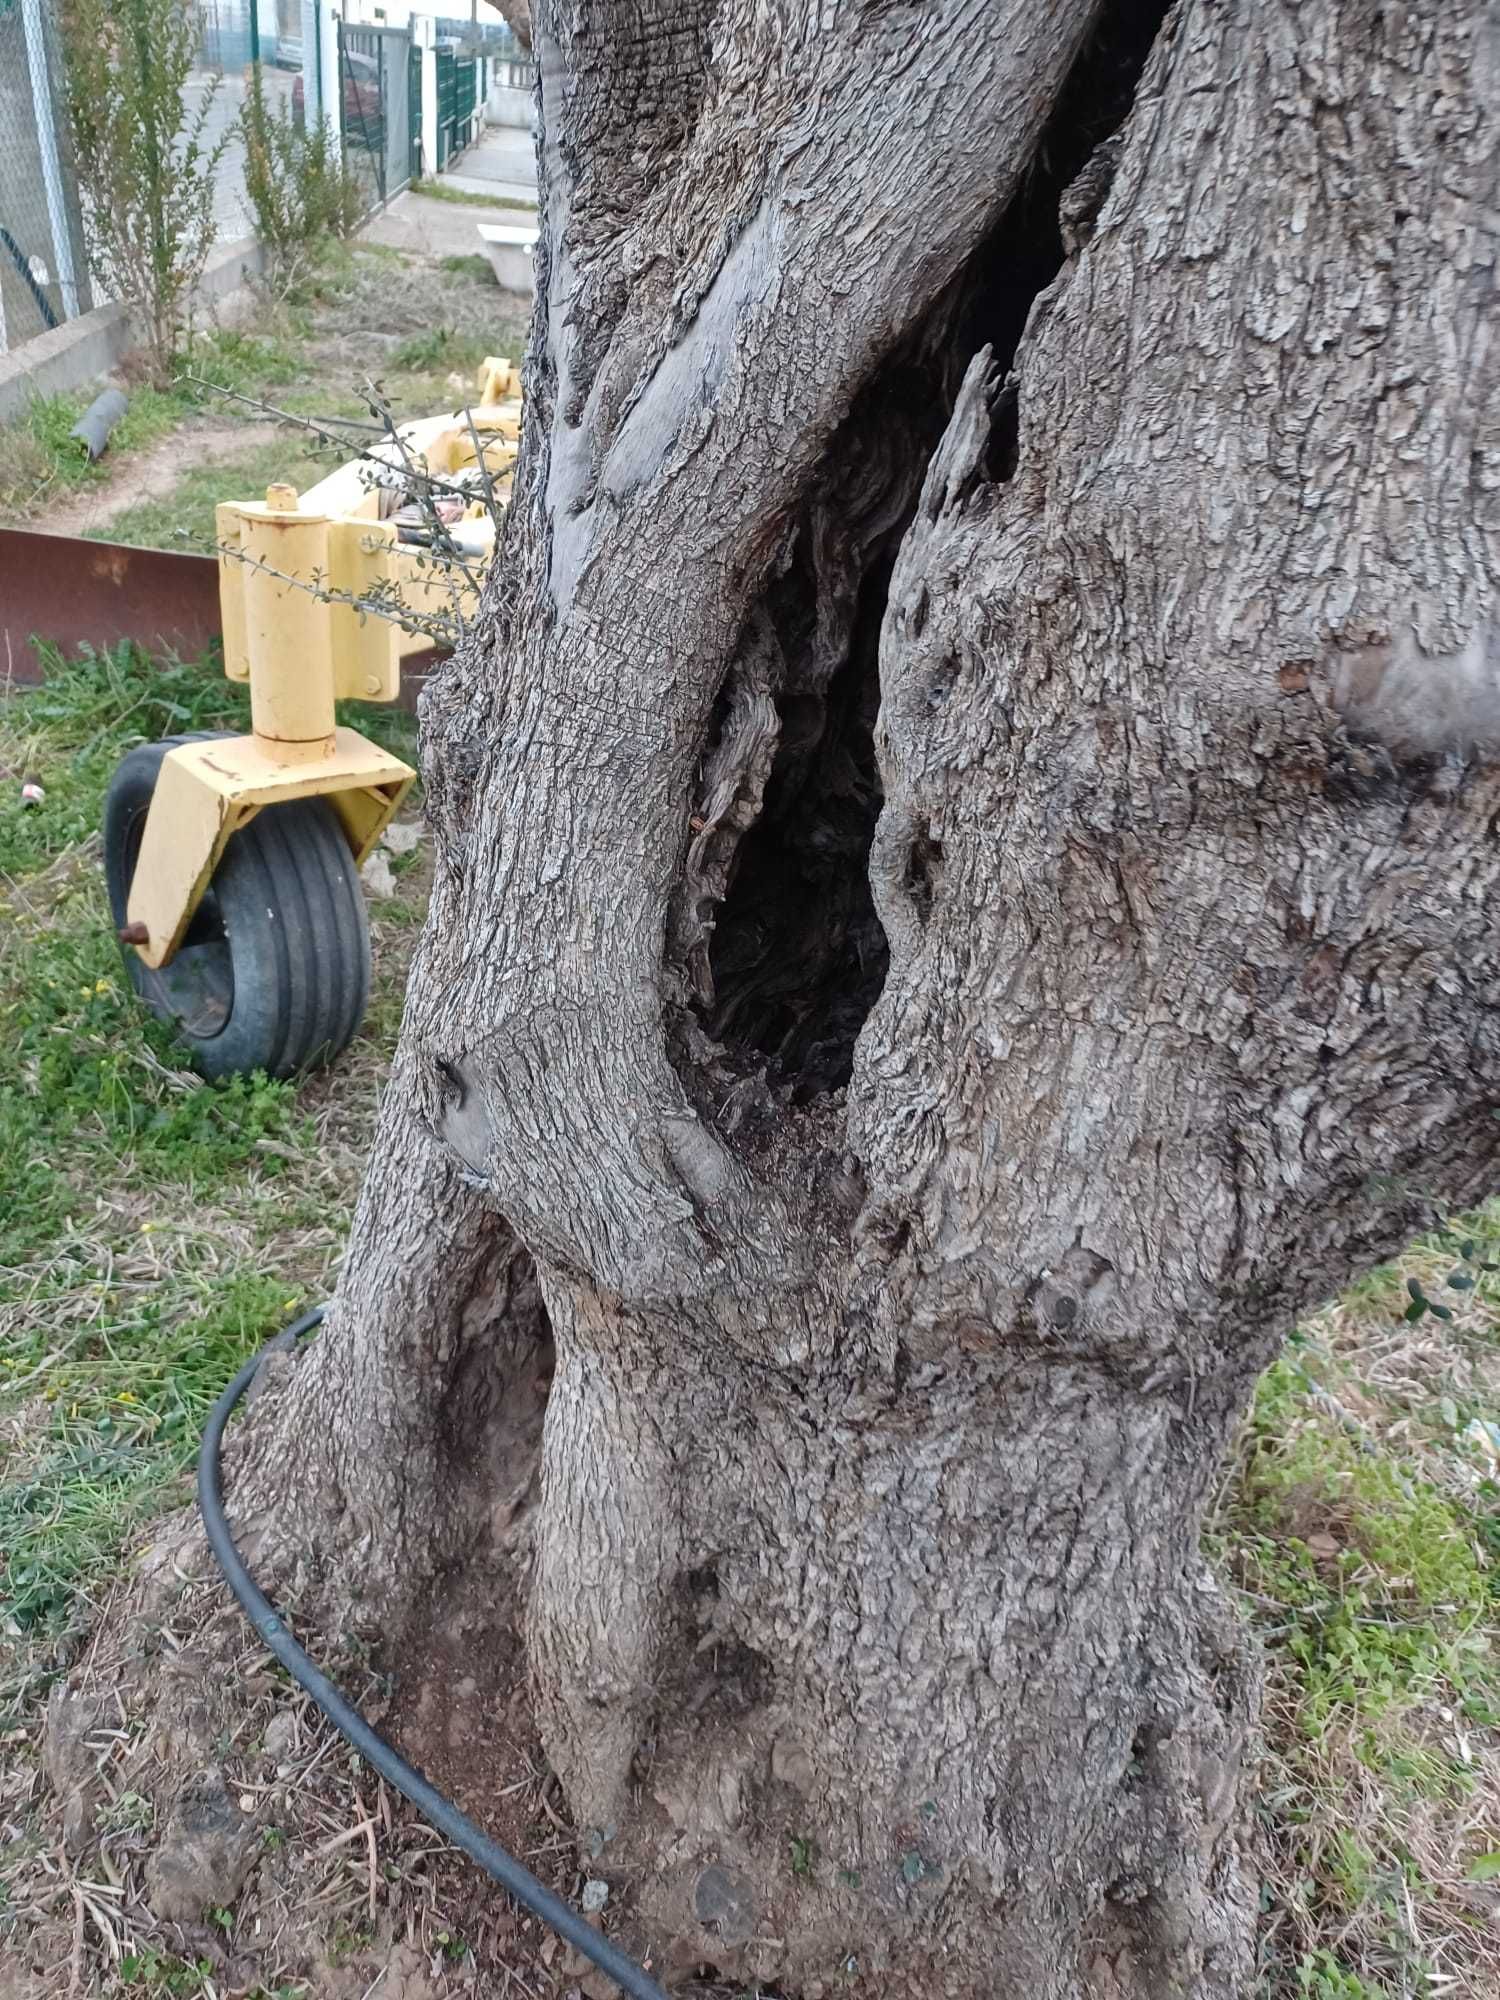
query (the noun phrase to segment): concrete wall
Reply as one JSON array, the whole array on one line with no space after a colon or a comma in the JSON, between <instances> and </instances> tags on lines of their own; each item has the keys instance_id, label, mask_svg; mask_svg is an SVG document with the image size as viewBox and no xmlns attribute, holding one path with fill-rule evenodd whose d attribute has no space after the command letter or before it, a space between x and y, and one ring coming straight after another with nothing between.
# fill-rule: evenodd
<instances>
[{"instance_id":1,"label":"concrete wall","mask_svg":"<svg viewBox=\"0 0 1500 2000\"><path fill-rule=\"evenodd\" d=\"M485 122L491 125L534 131L536 123L535 99L532 90L511 87L497 82L491 86L485 102L484 111Z\"/></svg>"},{"instance_id":2,"label":"concrete wall","mask_svg":"<svg viewBox=\"0 0 1500 2000\"><path fill-rule=\"evenodd\" d=\"M103 306L27 341L23 347L0 357L0 423L22 417L32 400L74 390L103 386L103 378L119 366L137 343L125 307L116 303ZM259 242L252 238L221 247L210 258L194 298L201 307L226 298L264 268L264 253Z\"/></svg>"}]
</instances>

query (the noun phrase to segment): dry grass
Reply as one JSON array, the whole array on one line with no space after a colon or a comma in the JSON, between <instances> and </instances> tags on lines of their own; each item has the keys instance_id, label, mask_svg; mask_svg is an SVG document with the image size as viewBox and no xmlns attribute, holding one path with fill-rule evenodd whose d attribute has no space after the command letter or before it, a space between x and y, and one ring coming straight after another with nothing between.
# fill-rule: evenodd
<instances>
[{"instance_id":1,"label":"dry grass","mask_svg":"<svg viewBox=\"0 0 1500 2000\"><path fill-rule=\"evenodd\" d=\"M0 1828L11 1840L0 1860L0 1882L15 1940L11 1962L36 2000L80 1992L146 1992L358 2000L375 1985L398 2000L480 1991L478 1966L540 1957L546 1939L501 1893L475 1881L444 1841L357 1760L303 1694L273 1667L205 1564L196 1537L168 1530L133 1576L102 1602L85 1694L54 1701L26 1732L30 1754L11 1759L0 1776ZM159 1801L173 1797L185 1771L211 1759L258 1837L257 1861L232 1908L215 1908L197 1925L166 1924L153 1916L146 1892L146 1863L161 1834ZM377 1717L387 1704L384 1684L351 1654L338 1664L352 1696ZM59 1823L59 1797L86 1805L94 1836L85 1844L34 1837ZM522 1780L537 1817L545 1773L534 1769ZM516 1994L555 1992L553 1980L517 1977Z\"/></svg>"},{"instance_id":2,"label":"dry grass","mask_svg":"<svg viewBox=\"0 0 1500 2000\"><path fill-rule=\"evenodd\" d=\"M1269 1908L1262 1941L1268 1992L1340 2000L1396 1996L1491 2000L1500 1990L1500 1664L1494 1650L1500 1589L1500 1291L1478 1265L1493 1259L1500 1233L1500 1204L1367 1278L1302 1330L1263 1381L1229 1473L1216 1530L1221 1562L1241 1588L1267 1650L1268 1692L1260 1809ZM1406 1322L1411 1278L1452 1317Z\"/></svg>"}]
</instances>

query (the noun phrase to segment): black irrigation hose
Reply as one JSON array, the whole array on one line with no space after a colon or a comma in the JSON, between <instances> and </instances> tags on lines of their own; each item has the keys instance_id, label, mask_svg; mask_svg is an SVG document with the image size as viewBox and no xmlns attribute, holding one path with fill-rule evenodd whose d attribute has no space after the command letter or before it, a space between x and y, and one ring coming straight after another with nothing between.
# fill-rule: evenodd
<instances>
[{"instance_id":1,"label":"black irrigation hose","mask_svg":"<svg viewBox=\"0 0 1500 2000\"><path fill-rule=\"evenodd\" d=\"M546 1887L514 1857L472 1823L417 1770L378 1735L320 1671L292 1637L247 1568L235 1544L223 1507L220 1451L226 1424L265 1356L286 1349L323 1320L327 1307L320 1306L305 1314L267 1344L239 1370L216 1402L206 1425L198 1460L198 1500L209 1544L231 1590L267 1647L361 1756L415 1805L425 1818L522 1904L607 1974L633 2000L667 2000L663 1990L642 1967L604 1938L584 1917Z\"/></svg>"}]
</instances>

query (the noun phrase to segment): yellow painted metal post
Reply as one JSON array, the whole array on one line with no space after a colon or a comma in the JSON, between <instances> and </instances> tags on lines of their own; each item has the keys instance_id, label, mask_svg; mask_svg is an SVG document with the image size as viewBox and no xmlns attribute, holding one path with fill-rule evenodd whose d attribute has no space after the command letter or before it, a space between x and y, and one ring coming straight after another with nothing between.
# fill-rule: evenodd
<instances>
[{"instance_id":1,"label":"yellow painted metal post","mask_svg":"<svg viewBox=\"0 0 1500 2000\"><path fill-rule=\"evenodd\" d=\"M326 567L329 525L325 516L299 514L295 489L285 485L267 489L265 509L242 510L241 545L246 559L243 583L244 632L251 663L250 684L253 734L264 749L286 764L314 763L334 754L335 709L328 635L329 608L305 584ZM303 577L303 586L282 580L288 577Z\"/></svg>"}]
</instances>

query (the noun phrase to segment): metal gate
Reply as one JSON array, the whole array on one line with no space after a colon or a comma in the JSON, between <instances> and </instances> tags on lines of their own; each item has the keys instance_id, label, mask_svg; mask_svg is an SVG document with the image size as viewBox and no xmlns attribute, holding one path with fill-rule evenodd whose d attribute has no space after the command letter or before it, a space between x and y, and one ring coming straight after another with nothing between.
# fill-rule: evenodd
<instances>
[{"instance_id":1,"label":"metal gate","mask_svg":"<svg viewBox=\"0 0 1500 2000\"><path fill-rule=\"evenodd\" d=\"M436 52L437 95L437 134L436 163L439 171L472 140L477 112L476 59L459 54L453 46L438 45Z\"/></svg>"},{"instance_id":2,"label":"metal gate","mask_svg":"<svg viewBox=\"0 0 1500 2000\"><path fill-rule=\"evenodd\" d=\"M453 139L456 102L456 77L457 59L451 47L438 46L436 53L437 142L436 149L436 168L441 173L455 149Z\"/></svg>"},{"instance_id":3,"label":"metal gate","mask_svg":"<svg viewBox=\"0 0 1500 2000\"><path fill-rule=\"evenodd\" d=\"M410 36L398 30L352 27L340 21L338 25L341 123L345 161L364 191L366 209L374 210L407 185L414 175L415 161L412 142Z\"/></svg>"}]
</instances>

